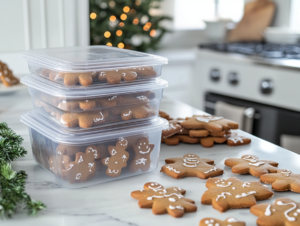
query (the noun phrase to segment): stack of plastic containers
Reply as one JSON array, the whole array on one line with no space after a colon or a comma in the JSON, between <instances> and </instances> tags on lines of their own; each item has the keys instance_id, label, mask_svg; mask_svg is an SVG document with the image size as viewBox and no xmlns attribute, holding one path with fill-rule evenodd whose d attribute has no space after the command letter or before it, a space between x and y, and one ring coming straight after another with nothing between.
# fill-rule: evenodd
<instances>
[{"instance_id":1,"label":"stack of plastic containers","mask_svg":"<svg viewBox=\"0 0 300 226\"><path fill-rule=\"evenodd\" d=\"M162 65L168 63L166 58L138 52L103 46L91 46L89 47L81 47L46 49L27 51L24 56L28 63L31 74L22 77L21 82L28 85L33 104L34 110L21 115L21 121L28 125L33 153L36 160L43 168L55 175L58 181L66 187L80 187L135 175L154 170L157 165L160 148L161 131L168 125L167 121L158 117L159 107L163 91L168 82L160 78Z\"/></svg>"}]
</instances>

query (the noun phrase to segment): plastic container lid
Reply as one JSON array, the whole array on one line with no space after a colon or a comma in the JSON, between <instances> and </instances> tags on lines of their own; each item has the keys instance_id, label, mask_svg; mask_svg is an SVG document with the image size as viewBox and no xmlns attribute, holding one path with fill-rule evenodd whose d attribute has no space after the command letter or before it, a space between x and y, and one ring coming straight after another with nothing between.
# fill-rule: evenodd
<instances>
[{"instance_id":1,"label":"plastic container lid","mask_svg":"<svg viewBox=\"0 0 300 226\"><path fill-rule=\"evenodd\" d=\"M98 86L84 87L83 86L79 88L77 87L73 88L64 86L60 84L52 82L39 76L37 76L32 74L28 74L21 77L21 83L25 84L33 88L41 91L50 95L60 97L79 98L90 97L88 98L95 97L99 97L105 95L105 96L115 94L125 94L135 92L142 92L144 91L165 88L168 86L168 82L160 78L156 78L146 83L144 82L138 82L126 84L119 84L102 87L100 90Z\"/></svg>"},{"instance_id":2,"label":"plastic container lid","mask_svg":"<svg viewBox=\"0 0 300 226\"><path fill-rule=\"evenodd\" d=\"M82 145L114 139L119 137L128 136L151 132L160 131L168 127L168 121L162 118L158 117L150 120L122 125L107 127L100 130L96 130L92 133L87 134L78 132L79 133L69 133L63 130L56 126L48 120L40 115L34 111L29 111L22 114L20 121L24 123L29 127L35 130L41 134L54 142L67 144L74 145Z\"/></svg>"},{"instance_id":3,"label":"plastic container lid","mask_svg":"<svg viewBox=\"0 0 300 226\"><path fill-rule=\"evenodd\" d=\"M145 53L138 52L130 50L122 49L116 47L100 46L85 46L83 47L70 47L56 48L46 49L30 50L25 52L22 57L29 61L57 71L89 71L97 69L124 67L143 65L158 65L167 64L168 61L167 58Z\"/></svg>"}]
</instances>

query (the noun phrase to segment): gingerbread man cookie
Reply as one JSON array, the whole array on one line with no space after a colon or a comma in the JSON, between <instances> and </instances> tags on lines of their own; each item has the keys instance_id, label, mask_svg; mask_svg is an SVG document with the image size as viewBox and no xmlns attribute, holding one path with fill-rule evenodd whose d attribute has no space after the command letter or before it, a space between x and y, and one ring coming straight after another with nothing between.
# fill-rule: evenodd
<instances>
[{"instance_id":1,"label":"gingerbread man cookie","mask_svg":"<svg viewBox=\"0 0 300 226\"><path fill-rule=\"evenodd\" d=\"M197 210L197 206L195 205L193 200L188 199L183 196L186 192L184 189L177 187L164 188L161 184L153 182L148 183L144 184L144 190L139 190L131 192L131 197L139 200L138 204L140 208L152 208L153 214L162 214L167 213L174 217L182 217L185 212L194 212Z\"/></svg>"},{"instance_id":2,"label":"gingerbread man cookie","mask_svg":"<svg viewBox=\"0 0 300 226\"><path fill-rule=\"evenodd\" d=\"M194 116L180 123L180 124L183 128L190 129L198 130L199 129L205 129L211 132L215 132L228 131L231 129L238 129L238 123L232 121L227 119L225 119L222 117L213 116L201 115L194 115Z\"/></svg>"},{"instance_id":3,"label":"gingerbread man cookie","mask_svg":"<svg viewBox=\"0 0 300 226\"><path fill-rule=\"evenodd\" d=\"M150 144L148 139L147 137L143 137L138 139L137 143L133 146L133 150L135 154L133 159L129 168L130 172L135 172L139 170L140 169L144 172L149 170L151 162L151 160L150 155L154 148L154 144Z\"/></svg>"},{"instance_id":4,"label":"gingerbread man cookie","mask_svg":"<svg viewBox=\"0 0 300 226\"><path fill-rule=\"evenodd\" d=\"M245 155L240 158L230 158L225 160L225 165L229 167L232 167L232 172L238 174L248 174L248 173L256 177L259 177L264 174L271 173L276 173L278 169L279 168L275 168L278 166L278 163L273 161L265 160L259 160L258 156L250 155Z\"/></svg>"},{"instance_id":5,"label":"gingerbread man cookie","mask_svg":"<svg viewBox=\"0 0 300 226\"><path fill-rule=\"evenodd\" d=\"M251 141L251 139L249 138L243 137L245 136L240 136L236 133L231 133L231 134L227 136L227 145L230 146L236 146L249 144Z\"/></svg>"},{"instance_id":6,"label":"gingerbread man cookie","mask_svg":"<svg viewBox=\"0 0 300 226\"><path fill-rule=\"evenodd\" d=\"M135 119L140 119L150 117L150 109L148 107L141 105L143 106L135 106L127 107L121 110L121 118L126 121L128 120Z\"/></svg>"},{"instance_id":7,"label":"gingerbread man cookie","mask_svg":"<svg viewBox=\"0 0 300 226\"><path fill-rule=\"evenodd\" d=\"M199 226L244 226L246 225L245 222L238 221L238 220L232 217L228 218L224 221L219 220L214 218L205 218L200 221Z\"/></svg>"},{"instance_id":8,"label":"gingerbread man cookie","mask_svg":"<svg viewBox=\"0 0 300 226\"><path fill-rule=\"evenodd\" d=\"M73 86L79 83L80 85L84 86L88 86L92 84L93 83L93 79L95 78L97 74L96 71L90 72L75 73L63 72L57 72L46 69L43 69L42 72L42 76L45 77L49 77L49 80L58 82L62 80L66 86Z\"/></svg>"},{"instance_id":9,"label":"gingerbread man cookie","mask_svg":"<svg viewBox=\"0 0 300 226\"><path fill-rule=\"evenodd\" d=\"M300 203L288 198L280 198L276 200L274 204L261 204L255 205L251 207L250 212L256 216L258 216L258 218L256 222L258 226L299 226L300 224Z\"/></svg>"},{"instance_id":10,"label":"gingerbread man cookie","mask_svg":"<svg viewBox=\"0 0 300 226\"><path fill-rule=\"evenodd\" d=\"M221 212L224 212L229 209L245 208L250 207L256 204L256 201L268 199L273 196L273 192L259 182L257 181L248 182L244 182L234 177L228 179L214 178L207 179L206 186L209 189L202 195L201 202L202 204L211 205L217 210Z\"/></svg>"},{"instance_id":11,"label":"gingerbread man cookie","mask_svg":"<svg viewBox=\"0 0 300 226\"><path fill-rule=\"evenodd\" d=\"M99 81L105 81L111 84L117 84L121 82L122 80L130 82L130 81L134 81L137 77L137 73L136 72L129 69L115 69L117 70L108 71L104 71L98 72L98 77Z\"/></svg>"},{"instance_id":12,"label":"gingerbread man cookie","mask_svg":"<svg viewBox=\"0 0 300 226\"><path fill-rule=\"evenodd\" d=\"M165 160L166 164L168 165L164 165L161 169L161 172L163 172L169 176L178 179L186 177L197 177L201 179L206 179L211 177L218 176L223 174L223 170L214 166L213 167L214 162L213 160L204 158L200 158L198 155L192 154L187 154L180 158L170 158Z\"/></svg>"},{"instance_id":13,"label":"gingerbread man cookie","mask_svg":"<svg viewBox=\"0 0 300 226\"><path fill-rule=\"evenodd\" d=\"M300 174L295 174L290 171L291 170L282 169L278 169L276 173L265 174L260 177L260 181L264 183L271 184L272 184L272 189L276 191L285 191L289 190L295 192L300 193Z\"/></svg>"},{"instance_id":14,"label":"gingerbread man cookie","mask_svg":"<svg viewBox=\"0 0 300 226\"><path fill-rule=\"evenodd\" d=\"M116 146L108 146L108 151L111 156L101 160L104 165L107 166L106 174L109 176L114 177L118 177L121 173L122 168L126 167L127 166L127 162L129 158L129 152L125 151L128 145L128 141L123 138L121 138L117 141Z\"/></svg>"},{"instance_id":15,"label":"gingerbread man cookie","mask_svg":"<svg viewBox=\"0 0 300 226\"><path fill-rule=\"evenodd\" d=\"M158 74L156 72L153 68L154 67L149 66L147 67L142 67L132 68L131 70L135 71L138 75L139 80L140 79L151 78L157 77Z\"/></svg>"},{"instance_id":16,"label":"gingerbread man cookie","mask_svg":"<svg viewBox=\"0 0 300 226\"><path fill-rule=\"evenodd\" d=\"M74 162L70 162L61 173L63 179L67 180L71 183L75 183L82 182L86 181L90 179L95 175L96 169L96 164L95 159L100 159L100 155L98 149L94 146L90 146L86 148L86 153L80 152L78 152L75 156L75 160Z\"/></svg>"},{"instance_id":17,"label":"gingerbread man cookie","mask_svg":"<svg viewBox=\"0 0 300 226\"><path fill-rule=\"evenodd\" d=\"M182 131L182 127L179 124L177 120L171 120L173 121L169 121L169 127L163 130L162 131L162 137L165 138L170 137Z\"/></svg>"},{"instance_id":18,"label":"gingerbread man cookie","mask_svg":"<svg viewBox=\"0 0 300 226\"><path fill-rule=\"evenodd\" d=\"M64 170L71 161L71 160L70 156L66 155L59 155L57 156L51 156L48 161L49 167L49 168L54 174L59 175L62 170Z\"/></svg>"},{"instance_id":19,"label":"gingerbread man cookie","mask_svg":"<svg viewBox=\"0 0 300 226\"><path fill-rule=\"evenodd\" d=\"M62 144L59 144L56 149L56 153L59 155L65 155L72 156L76 155L76 153L80 152L80 148L78 146L74 146Z\"/></svg>"}]
</instances>

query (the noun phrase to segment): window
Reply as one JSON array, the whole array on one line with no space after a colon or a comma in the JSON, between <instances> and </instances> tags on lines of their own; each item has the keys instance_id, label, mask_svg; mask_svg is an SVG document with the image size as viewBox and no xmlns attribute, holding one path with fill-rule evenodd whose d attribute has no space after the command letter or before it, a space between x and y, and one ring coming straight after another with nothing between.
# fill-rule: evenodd
<instances>
[{"instance_id":1,"label":"window","mask_svg":"<svg viewBox=\"0 0 300 226\"><path fill-rule=\"evenodd\" d=\"M242 18L244 5L244 0L174 0L174 29L178 30L193 29L205 29L205 20L214 20L217 18L231 19L235 22L239 21Z\"/></svg>"}]
</instances>

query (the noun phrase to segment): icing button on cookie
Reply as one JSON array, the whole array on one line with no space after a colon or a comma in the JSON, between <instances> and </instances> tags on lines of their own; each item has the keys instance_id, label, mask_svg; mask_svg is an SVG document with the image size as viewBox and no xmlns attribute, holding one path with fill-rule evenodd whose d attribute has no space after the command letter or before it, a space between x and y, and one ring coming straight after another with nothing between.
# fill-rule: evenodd
<instances>
[{"instance_id":1,"label":"icing button on cookie","mask_svg":"<svg viewBox=\"0 0 300 226\"><path fill-rule=\"evenodd\" d=\"M225 160L225 165L229 167L232 167L232 172L238 174L248 174L248 173L256 177L259 177L264 174L271 173L276 173L278 169L278 167L277 169L278 163L273 161L265 160L259 160L258 156L250 155L245 155L240 158L230 158Z\"/></svg>"},{"instance_id":2,"label":"icing button on cookie","mask_svg":"<svg viewBox=\"0 0 300 226\"><path fill-rule=\"evenodd\" d=\"M185 212L196 212L197 208L194 201L183 196L187 191L179 187L175 187L165 188L161 184L154 182L150 182L145 184L144 185L144 190L139 190L131 192L131 196L135 199L139 200L138 204L140 208L152 208L153 214L162 214L167 213L174 217L182 217Z\"/></svg>"},{"instance_id":3,"label":"icing button on cookie","mask_svg":"<svg viewBox=\"0 0 300 226\"><path fill-rule=\"evenodd\" d=\"M207 179L206 186L209 189L202 195L201 202L202 204L211 205L217 210L221 212L225 212L229 209L233 209L244 208L250 207L256 204L256 200L263 200L271 198L273 196L273 192L259 182L258 181L244 182L234 177L228 179L214 178Z\"/></svg>"},{"instance_id":4,"label":"icing button on cookie","mask_svg":"<svg viewBox=\"0 0 300 226\"><path fill-rule=\"evenodd\" d=\"M231 134L227 136L227 145L230 146L236 146L249 144L251 141L251 139L243 136L240 136L236 133L231 133Z\"/></svg>"},{"instance_id":5,"label":"icing button on cookie","mask_svg":"<svg viewBox=\"0 0 300 226\"><path fill-rule=\"evenodd\" d=\"M213 167L214 162L213 160L204 158L200 158L198 155L192 154L187 154L180 158L170 158L165 160L165 161L168 165L164 165L161 169L161 173L162 172L173 178L178 179L186 177L197 177L201 179L206 179L211 177L218 176L223 174L223 170L214 166Z\"/></svg>"}]
</instances>

